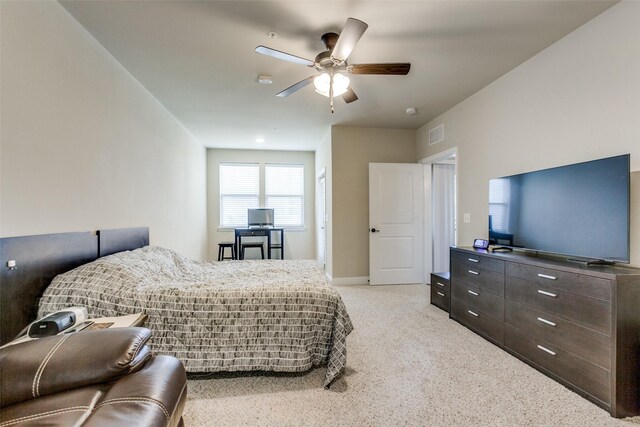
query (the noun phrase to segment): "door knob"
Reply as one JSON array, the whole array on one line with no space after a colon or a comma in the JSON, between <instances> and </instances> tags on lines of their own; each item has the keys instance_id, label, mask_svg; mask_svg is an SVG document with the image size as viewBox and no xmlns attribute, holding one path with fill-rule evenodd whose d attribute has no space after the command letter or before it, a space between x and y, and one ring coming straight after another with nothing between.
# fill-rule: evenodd
<instances>
[{"instance_id":1,"label":"door knob","mask_svg":"<svg viewBox=\"0 0 640 427\"><path fill-rule=\"evenodd\" d=\"M371 230L369 230L373 233L378 232L380 232L380 230L378 230L375 228L371 228Z\"/></svg>"}]
</instances>

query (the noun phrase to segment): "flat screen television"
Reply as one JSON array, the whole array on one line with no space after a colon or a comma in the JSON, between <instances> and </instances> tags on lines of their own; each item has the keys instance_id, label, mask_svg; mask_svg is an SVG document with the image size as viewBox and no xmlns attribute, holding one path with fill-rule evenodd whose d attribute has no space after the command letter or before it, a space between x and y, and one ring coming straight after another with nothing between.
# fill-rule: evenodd
<instances>
[{"instance_id":1,"label":"flat screen television","mask_svg":"<svg viewBox=\"0 0 640 427\"><path fill-rule=\"evenodd\" d=\"M273 227L274 223L274 209L270 208L258 208L254 209L248 209L248 227Z\"/></svg>"},{"instance_id":2,"label":"flat screen television","mask_svg":"<svg viewBox=\"0 0 640 427\"><path fill-rule=\"evenodd\" d=\"M587 261L596 260L630 263L630 156L628 154L559 167L493 179L489 182L489 239L492 244L569 256Z\"/></svg>"}]
</instances>

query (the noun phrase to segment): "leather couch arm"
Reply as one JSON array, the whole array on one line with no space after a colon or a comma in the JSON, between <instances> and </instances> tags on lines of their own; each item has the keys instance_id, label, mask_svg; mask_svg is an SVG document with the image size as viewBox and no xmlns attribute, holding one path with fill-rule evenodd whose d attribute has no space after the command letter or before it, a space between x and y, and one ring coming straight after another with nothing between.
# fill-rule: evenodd
<instances>
[{"instance_id":1,"label":"leather couch arm","mask_svg":"<svg viewBox=\"0 0 640 427\"><path fill-rule=\"evenodd\" d=\"M122 426L159 426L174 427L180 425L181 419L186 401L187 391L187 382L185 369L180 361L172 356L156 355L147 362L142 370L126 376L111 384L110 388L103 394L83 427Z\"/></svg>"},{"instance_id":2,"label":"leather couch arm","mask_svg":"<svg viewBox=\"0 0 640 427\"><path fill-rule=\"evenodd\" d=\"M0 367L1 371L0 394L0 407L6 406L45 395L94 384L109 382L140 369L152 355L145 344L151 336L151 332L145 328L113 328L103 330L74 333L43 338L5 347L0 350Z\"/></svg>"}]
</instances>

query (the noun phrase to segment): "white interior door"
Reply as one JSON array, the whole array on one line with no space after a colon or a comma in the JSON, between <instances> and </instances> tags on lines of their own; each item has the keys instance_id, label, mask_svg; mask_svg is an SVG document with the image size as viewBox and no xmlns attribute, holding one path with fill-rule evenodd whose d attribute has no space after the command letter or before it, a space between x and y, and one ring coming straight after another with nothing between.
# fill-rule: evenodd
<instances>
[{"instance_id":1,"label":"white interior door","mask_svg":"<svg viewBox=\"0 0 640 427\"><path fill-rule=\"evenodd\" d=\"M422 283L423 235L422 227L423 197L423 166L419 164L401 164L369 163L369 201L370 285L387 284Z\"/></svg>"}]
</instances>

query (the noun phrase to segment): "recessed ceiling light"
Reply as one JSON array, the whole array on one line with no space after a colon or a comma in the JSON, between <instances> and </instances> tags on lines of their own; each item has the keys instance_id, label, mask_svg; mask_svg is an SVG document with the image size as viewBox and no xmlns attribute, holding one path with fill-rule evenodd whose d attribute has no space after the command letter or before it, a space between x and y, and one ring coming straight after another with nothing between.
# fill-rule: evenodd
<instances>
[{"instance_id":1,"label":"recessed ceiling light","mask_svg":"<svg viewBox=\"0 0 640 427\"><path fill-rule=\"evenodd\" d=\"M268 32L267 35L268 38L273 39L277 37L278 36L277 33L272 31L273 32Z\"/></svg>"},{"instance_id":2,"label":"recessed ceiling light","mask_svg":"<svg viewBox=\"0 0 640 427\"><path fill-rule=\"evenodd\" d=\"M256 143L264 143L265 141L265 139L263 138L256 138Z\"/></svg>"}]
</instances>

